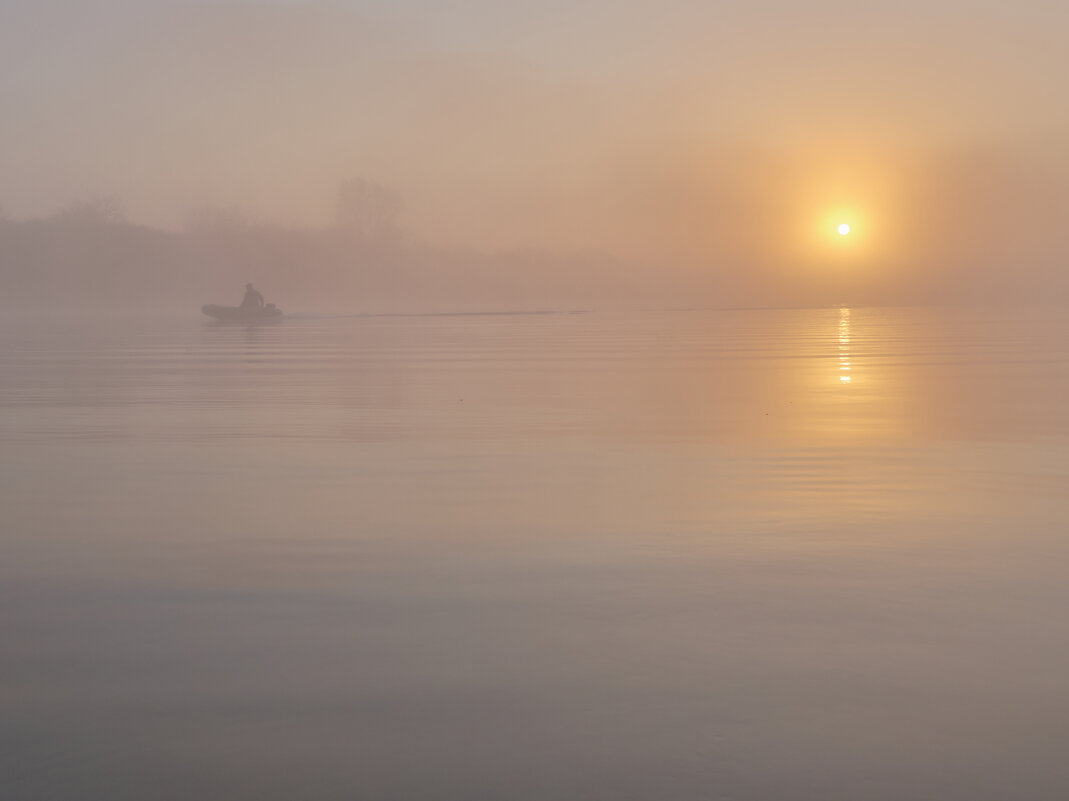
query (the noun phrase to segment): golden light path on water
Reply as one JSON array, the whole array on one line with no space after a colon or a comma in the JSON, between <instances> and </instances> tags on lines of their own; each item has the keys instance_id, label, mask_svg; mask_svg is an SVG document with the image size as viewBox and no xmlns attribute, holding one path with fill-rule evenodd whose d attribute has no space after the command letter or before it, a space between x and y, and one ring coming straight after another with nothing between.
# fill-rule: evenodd
<instances>
[{"instance_id":1,"label":"golden light path on water","mask_svg":"<svg viewBox=\"0 0 1069 801\"><path fill-rule=\"evenodd\" d=\"M839 378L841 383L850 383L853 377L848 374L851 370L850 347L850 308L840 308L838 331L839 347L839 370L841 374Z\"/></svg>"}]
</instances>

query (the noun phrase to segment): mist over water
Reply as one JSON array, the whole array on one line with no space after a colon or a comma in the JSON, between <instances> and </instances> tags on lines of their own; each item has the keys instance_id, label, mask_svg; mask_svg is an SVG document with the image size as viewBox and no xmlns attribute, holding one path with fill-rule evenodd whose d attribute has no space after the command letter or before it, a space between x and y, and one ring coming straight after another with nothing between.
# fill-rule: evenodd
<instances>
[{"instance_id":1,"label":"mist over water","mask_svg":"<svg viewBox=\"0 0 1069 801\"><path fill-rule=\"evenodd\" d=\"M182 316L4 318L0 354L0 506L3 510L2 619L5 657L0 788L12 798L545 798L1043 799L1058 797L1069 785L1059 737L1069 713L1063 690L1069 645L1056 612L1066 604L1069 332L1061 315L931 309L847 309L298 319L267 327L219 326Z\"/></svg>"},{"instance_id":2,"label":"mist over water","mask_svg":"<svg viewBox=\"0 0 1069 801\"><path fill-rule=\"evenodd\" d=\"M1069 555L1069 236L1069 4L1038 0L899 0L895 3L647 0L519 3L449 0L0 0L0 800L266 799L1028 801L1069 798L1066 604Z\"/></svg>"}]
</instances>

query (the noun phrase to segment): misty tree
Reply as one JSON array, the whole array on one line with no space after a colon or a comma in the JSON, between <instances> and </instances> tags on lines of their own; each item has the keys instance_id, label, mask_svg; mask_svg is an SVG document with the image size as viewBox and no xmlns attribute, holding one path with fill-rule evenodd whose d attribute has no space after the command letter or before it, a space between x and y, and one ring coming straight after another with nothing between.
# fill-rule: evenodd
<instances>
[{"instance_id":1,"label":"misty tree","mask_svg":"<svg viewBox=\"0 0 1069 801\"><path fill-rule=\"evenodd\" d=\"M391 239L396 237L399 232L397 220L404 206L401 196L394 191L374 181L362 177L343 183L339 190L337 203L336 220L338 226L369 239Z\"/></svg>"},{"instance_id":2,"label":"misty tree","mask_svg":"<svg viewBox=\"0 0 1069 801\"><path fill-rule=\"evenodd\" d=\"M236 205L222 206L207 204L192 209L186 214L184 222L185 230L193 233L200 232L212 232L241 229L248 227L249 223L248 217L242 209Z\"/></svg>"},{"instance_id":3,"label":"misty tree","mask_svg":"<svg viewBox=\"0 0 1069 801\"><path fill-rule=\"evenodd\" d=\"M109 195L95 195L87 200L74 203L61 210L55 217L61 221L93 225L112 225L124 223L126 219L125 209L122 202L119 198Z\"/></svg>"}]
</instances>

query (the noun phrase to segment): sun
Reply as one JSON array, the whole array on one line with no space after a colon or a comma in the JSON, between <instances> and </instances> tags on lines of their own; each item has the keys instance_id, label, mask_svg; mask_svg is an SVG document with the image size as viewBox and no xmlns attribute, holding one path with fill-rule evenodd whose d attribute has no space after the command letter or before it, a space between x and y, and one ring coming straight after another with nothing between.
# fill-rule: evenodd
<instances>
[{"instance_id":1,"label":"sun","mask_svg":"<svg viewBox=\"0 0 1069 801\"><path fill-rule=\"evenodd\" d=\"M850 233L851 228L849 224L845 223L838 224L837 230L840 235L845 236Z\"/></svg>"}]
</instances>

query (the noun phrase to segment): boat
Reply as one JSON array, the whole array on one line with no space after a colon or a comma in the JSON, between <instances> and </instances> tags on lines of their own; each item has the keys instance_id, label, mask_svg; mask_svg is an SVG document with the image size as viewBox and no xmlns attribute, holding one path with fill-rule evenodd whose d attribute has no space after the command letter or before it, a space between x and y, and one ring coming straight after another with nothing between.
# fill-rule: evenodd
<instances>
[{"instance_id":1,"label":"boat","mask_svg":"<svg viewBox=\"0 0 1069 801\"><path fill-rule=\"evenodd\" d=\"M243 308L236 306L224 306L209 304L202 307L202 313L216 320L227 322L250 324L281 321L284 313L271 302L262 307Z\"/></svg>"}]
</instances>

